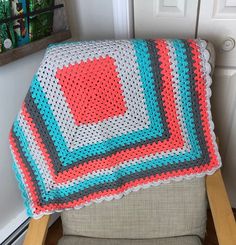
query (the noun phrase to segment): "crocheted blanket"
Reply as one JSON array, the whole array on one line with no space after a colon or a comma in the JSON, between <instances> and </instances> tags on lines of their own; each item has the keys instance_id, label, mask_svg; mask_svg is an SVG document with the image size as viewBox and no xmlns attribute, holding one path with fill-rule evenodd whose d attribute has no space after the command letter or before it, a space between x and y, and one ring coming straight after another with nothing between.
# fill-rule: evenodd
<instances>
[{"instance_id":1,"label":"crocheted blanket","mask_svg":"<svg viewBox=\"0 0 236 245\"><path fill-rule=\"evenodd\" d=\"M215 140L209 98L211 93L209 87L211 83L209 57L205 40L171 40L159 39L152 40L95 41L64 43L49 46L32 83L10 133L10 145L14 160L14 168L29 216L37 218L45 214L72 208L79 208L106 200L117 199L133 191L167 182L211 174L222 165Z\"/></svg>"}]
</instances>

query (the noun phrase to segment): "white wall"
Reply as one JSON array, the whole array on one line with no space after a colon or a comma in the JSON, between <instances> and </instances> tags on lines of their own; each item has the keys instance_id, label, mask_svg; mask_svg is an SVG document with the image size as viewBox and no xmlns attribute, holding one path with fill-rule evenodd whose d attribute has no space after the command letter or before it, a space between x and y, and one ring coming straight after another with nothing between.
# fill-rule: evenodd
<instances>
[{"instance_id":1,"label":"white wall","mask_svg":"<svg viewBox=\"0 0 236 245\"><path fill-rule=\"evenodd\" d=\"M23 204L14 174L11 168L12 160L9 149L8 136L11 125L19 109L29 87L32 78L39 65L44 53L45 50L19 60L10 64L0 67L0 243L6 235L11 233L26 217ZM74 40L75 39L79 39L83 40L88 39L108 39L114 37L113 21L112 2L111 0L66 0L67 8L69 15L69 20Z\"/></svg>"},{"instance_id":2,"label":"white wall","mask_svg":"<svg viewBox=\"0 0 236 245\"><path fill-rule=\"evenodd\" d=\"M72 32L74 38L79 38L80 40L99 39L110 39L114 38L113 17L113 11L112 0L66 0L66 2L68 13L70 25Z\"/></svg>"},{"instance_id":3,"label":"white wall","mask_svg":"<svg viewBox=\"0 0 236 245\"><path fill-rule=\"evenodd\" d=\"M11 125L19 109L27 91L33 75L39 65L43 55L43 51L42 51L7 65L0 67L0 240L9 230L8 224L17 216L20 216L19 219L25 217L24 213L21 212L24 210L22 199L19 192L12 167L12 159L10 153L8 141L8 136Z\"/></svg>"}]
</instances>

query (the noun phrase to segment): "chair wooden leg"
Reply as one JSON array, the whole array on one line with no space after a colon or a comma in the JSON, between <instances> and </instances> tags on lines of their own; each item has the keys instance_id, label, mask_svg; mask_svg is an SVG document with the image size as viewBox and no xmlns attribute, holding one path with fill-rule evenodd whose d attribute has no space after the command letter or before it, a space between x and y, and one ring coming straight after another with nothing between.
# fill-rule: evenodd
<instances>
[{"instance_id":1,"label":"chair wooden leg","mask_svg":"<svg viewBox=\"0 0 236 245\"><path fill-rule=\"evenodd\" d=\"M26 236L24 241L24 245L43 245L45 241L47 233L50 216L51 215L46 215L39 219L31 219L28 230L27 231Z\"/></svg>"},{"instance_id":2,"label":"chair wooden leg","mask_svg":"<svg viewBox=\"0 0 236 245\"><path fill-rule=\"evenodd\" d=\"M218 240L220 245L236 245L236 225L235 220L230 203L228 197L220 170L217 170L214 174L206 177L206 185L209 202L217 235Z\"/></svg>"}]
</instances>

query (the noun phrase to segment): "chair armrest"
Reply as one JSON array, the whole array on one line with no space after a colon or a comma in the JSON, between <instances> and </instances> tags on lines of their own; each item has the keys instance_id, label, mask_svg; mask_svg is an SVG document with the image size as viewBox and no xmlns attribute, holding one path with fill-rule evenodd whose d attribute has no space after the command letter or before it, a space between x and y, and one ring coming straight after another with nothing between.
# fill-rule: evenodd
<instances>
[{"instance_id":1,"label":"chair armrest","mask_svg":"<svg viewBox=\"0 0 236 245\"><path fill-rule=\"evenodd\" d=\"M235 220L229 200L227 194L221 173L218 169L214 174L206 177L206 184L207 192L209 203L211 210L216 231L217 237L220 245L236 245L236 225Z\"/></svg>"},{"instance_id":2,"label":"chair armrest","mask_svg":"<svg viewBox=\"0 0 236 245\"><path fill-rule=\"evenodd\" d=\"M44 244L47 233L50 216L51 215L45 215L39 219L31 219L29 225L23 245L42 245Z\"/></svg>"}]
</instances>

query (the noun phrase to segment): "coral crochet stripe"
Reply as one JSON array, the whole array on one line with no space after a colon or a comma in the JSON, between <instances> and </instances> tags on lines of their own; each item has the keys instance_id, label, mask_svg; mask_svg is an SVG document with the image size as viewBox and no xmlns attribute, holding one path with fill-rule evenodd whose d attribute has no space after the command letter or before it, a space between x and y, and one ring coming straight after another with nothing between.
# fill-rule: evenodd
<instances>
[{"instance_id":1,"label":"coral crochet stripe","mask_svg":"<svg viewBox=\"0 0 236 245\"><path fill-rule=\"evenodd\" d=\"M47 49L45 56L32 82L19 114L13 124L10 134L10 145L14 161L13 165L29 216L37 218L43 215L72 208L80 208L93 203L120 198L134 190L182 179L202 176L213 173L222 165L215 140L209 102L211 80L208 60L209 54L206 48L206 42L202 40L176 40L158 39L156 40L135 40L75 42L52 45Z\"/></svg>"}]
</instances>

